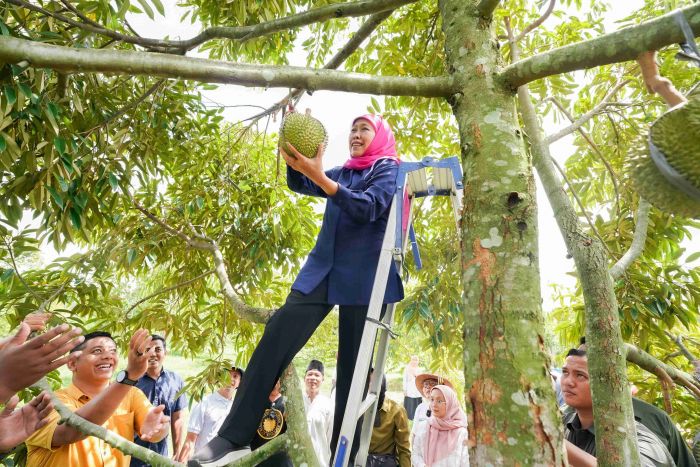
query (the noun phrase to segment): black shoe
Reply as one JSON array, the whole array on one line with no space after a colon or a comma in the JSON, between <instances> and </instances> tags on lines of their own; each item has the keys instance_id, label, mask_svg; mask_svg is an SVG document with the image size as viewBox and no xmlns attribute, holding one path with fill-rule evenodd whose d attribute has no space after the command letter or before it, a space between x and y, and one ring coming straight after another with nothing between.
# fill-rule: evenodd
<instances>
[{"instance_id":1,"label":"black shoe","mask_svg":"<svg viewBox=\"0 0 700 467\"><path fill-rule=\"evenodd\" d=\"M249 454L251 451L249 446L240 446L231 442L220 436L217 436L208 443L195 453L195 454L188 463L188 467L219 467L224 466Z\"/></svg>"}]
</instances>

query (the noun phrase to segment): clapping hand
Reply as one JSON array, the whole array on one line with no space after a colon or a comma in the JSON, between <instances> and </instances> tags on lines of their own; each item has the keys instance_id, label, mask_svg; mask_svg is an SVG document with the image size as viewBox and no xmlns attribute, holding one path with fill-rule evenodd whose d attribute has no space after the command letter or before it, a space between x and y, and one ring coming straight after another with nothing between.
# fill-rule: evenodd
<instances>
[{"instance_id":1,"label":"clapping hand","mask_svg":"<svg viewBox=\"0 0 700 467\"><path fill-rule=\"evenodd\" d=\"M144 420L139 437L144 441L153 442L157 442L163 439L168 433L170 426L170 417L165 415L164 414L165 405L160 405L151 409Z\"/></svg>"},{"instance_id":2,"label":"clapping hand","mask_svg":"<svg viewBox=\"0 0 700 467\"><path fill-rule=\"evenodd\" d=\"M6 401L15 393L32 385L48 373L58 368L67 362L69 357L65 354L83 341L80 329L71 327L66 324L51 329L45 333L28 340L31 330L30 325L23 322L16 335L12 337L0 351L0 402Z\"/></svg>"},{"instance_id":3,"label":"clapping hand","mask_svg":"<svg viewBox=\"0 0 700 467\"><path fill-rule=\"evenodd\" d=\"M52 412L53 408L50 397L47 393L43 392L19 409L15 409L19 400L17 396L13 396L6 405L5 409L0 414L0 452L8 451L23 442L37 430L44 426L48 423L48 416Z\"/></svg>"},{"instance_id":4,"label":"clapping hand","mask_svg":"<svg viewBox=\"0 0 700 467\"><path fill-rule=\"evenodd\" d=\"M137 380L147 372L148 360L154 351L151 344L151 335L149 331L145 329L138 329L133 335L130 341L129 347L128 360L126 371L130 379Z\"/></svg>"}]
</instances>

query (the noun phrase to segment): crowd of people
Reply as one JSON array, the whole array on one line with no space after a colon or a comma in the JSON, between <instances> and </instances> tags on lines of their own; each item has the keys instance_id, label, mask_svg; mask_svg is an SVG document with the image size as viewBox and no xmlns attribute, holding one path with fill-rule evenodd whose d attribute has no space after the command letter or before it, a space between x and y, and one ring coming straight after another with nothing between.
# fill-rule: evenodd
<instances>
[{"instance_id":1,"label":"crowd of people","mask_svg":"<svg viewBox=\"0 0 700 467\"><path fill-rule=\"evenodd\" d=\"M26 442L29 467L100 466L144 465L96 437L87 435L69 424L62 424L49 396L43 393L18 409L17 392L33 384L49 372L65 364L72 373L71 384L57 391L56 397L79 416L141 446L195 467L223 466L241 458L286 431L285 399L280 392L280 375L334 307L339 307L338 351L334 392L330 398L320 393L326 370L319 360L310 361L306 370L304 402L311 441L321 466L329 465L336 447L359 351L391 203L397 190L396 181L400 162L391 128L381 116L368 114L353 119L348 142L350 157L341 167L323 170L323 144L314 158L306 158L288 143L279 150L287 165L287 185L294 192L326 199L326 208L317 241L283 304L270 319L245 369L230 367L226 384L194 406L185 434L185 409L188 405L181 378L164 368L168 348L164 337L139 329L130 339L125 368L119 372L119 352L111 334L99 330L82 336L80 330L64 325L42 332L47 317L30 315L14 335L0 342L0 453ZM404 371L403 406L386 397L386 380L382 381L368 457L370 467L448 467L469 465L467 418L452 384L442 376L419 371L417 355ZM594 425L585 347L570 351L559 382L563 400L570 408L565 414L567 455L572 466L596 465ZM644 466L696 466L694 459L670 419L655 407L636 402L637 433ZM396 264L391 260L383 299L382 315L387 304L399 302L405 294ZM292 462L282 451L263 463L268 466L288 466ZM348 452L353 461L359 446L355 441ZM359 439L360 423L354 439Z\"/></svg>"},{"instance_id":2,"label":"crowd of people","mask_svg":"<svg viewBox=\"0 0 700 467\"><path fill-rule=\"evenodd\" d=\"M0 341L0 400L5 401L0 418L0 452L7 452L23 442L27 445L27 467L96 466L100 465L137 466L149 464L135 457L131 457L96 436L89 436L69 424L62 423L48 394L43 393L18 409L15 393L35 383L47 373L63 365L71 371L71 383L55 392L58 400L77 415L122 437L159 454L186 463L200 449L217 436L228 415L237 390L246 377L246 370L235 366L228 369L225 384L193 406L186 426L188 400L183 392L184 382L180 376L166 368L167 344L164 337L140 329L131 337L124 369L120 370L119 348L108 332L97 331L82 335L80 329L62 325L42 333L48 315L30 315L14 336ZM386 377L382 381L367 463L371 467L468 465L466 417L450 382L437 375L423 373L411 378L412 386L423 396L411 431L406 408L386 396ZM315 359L309 362L305 373L303 398L310 437L320 465L327 466L332 461L331 441L335 417L333 400L320 392L325 376L325 364ZM285 404L278 379L267 397L268 405L258 425L249 449L254 450L286 431ZM269 467L292 465L288 456L280 451L258 465ZM29 338L31 331L37 332L36 337ZM173 454L168 451L169 443L173 448Z\"/></svg>"}]
</instances>

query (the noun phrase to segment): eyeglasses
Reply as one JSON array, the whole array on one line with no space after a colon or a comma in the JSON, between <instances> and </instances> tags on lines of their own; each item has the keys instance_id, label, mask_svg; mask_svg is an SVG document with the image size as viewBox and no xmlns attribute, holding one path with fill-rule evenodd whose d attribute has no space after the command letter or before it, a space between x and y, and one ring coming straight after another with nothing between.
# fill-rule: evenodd
<instances>
[{"instance_id":1,"label":"eyeglasses","mask_svg":"<svg viewBox=\"0 0 700 467\"><path fill-rule=\"evenodd\" d=\"M438 405L442 405L446 404L446 402L445 400L435 399L431 399L430 403L433 404Z\"/></svg>"}]
</instances>

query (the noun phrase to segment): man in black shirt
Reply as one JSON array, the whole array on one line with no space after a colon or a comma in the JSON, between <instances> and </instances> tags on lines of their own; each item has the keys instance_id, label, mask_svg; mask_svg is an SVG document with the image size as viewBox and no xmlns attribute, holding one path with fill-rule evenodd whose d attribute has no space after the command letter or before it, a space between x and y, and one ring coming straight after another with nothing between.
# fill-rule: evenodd
<instances>
[{"instance_id":1,"label":"man in black shirt","mask_svg":"<svg viewBox=\"0 0 700 467\"><path fill-rule=\"evenodd\" d=\"M593 407L589 381L587 356L585 350L571 349L568 353L562 371L561 384L564 401L574 410L565 416L566 428L565 432L567 453L571 466L594 466L598 464L595 458L595 436L593 414ZM672 467L676 464L662 441L648 428L637 420L637 434L640 458L643 467Z\"/></svg>"}]
</instances>

